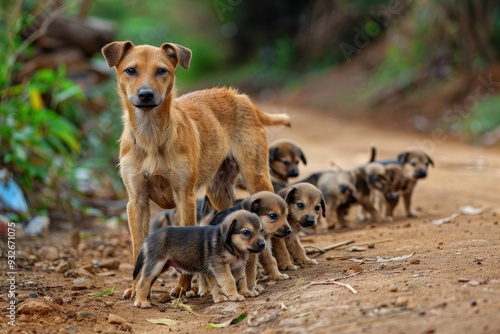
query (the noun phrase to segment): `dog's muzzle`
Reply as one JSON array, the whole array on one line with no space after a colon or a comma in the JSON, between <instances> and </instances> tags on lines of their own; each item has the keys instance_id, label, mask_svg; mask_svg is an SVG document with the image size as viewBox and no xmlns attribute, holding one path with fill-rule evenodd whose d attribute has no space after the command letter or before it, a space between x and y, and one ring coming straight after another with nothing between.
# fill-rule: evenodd
<instances>
[{"instance_id":1,"label":"dog's muzzle","mask_svg":"<svg viewBox=\"0 0 500 334\"><path fill-rule=\"evenodd\" d=\"M302 226L307 227L311 227L315 225L317 221L316 221L315 217L311 215L307 215L305 218L300 221Z\"/></svg>"},{"instance_id":2,"label":"dog's muzzle","mask_svg":"<svg viewBox=\"0 0 500 334\"><path fill-rule=\"evenodd\" d=\"M256 245L255 246L257 247L249 248L250 252L254 253L258 253L264 250L265 246L266 246L266 242L263 240L258 240Z\"/></svg>"},{"instance_id":3,"label":"dog's muzzle","mask_svg":"<svg viewBox=\"0 0 500 334\"><path fill-rule=\"evenodd\" d=\"M161 103L161 99L158 99L153 89L147 88L142 88L137 91L136 95L129 98L129 101L137 108L145 110L151 109L157 107Z\"/></svg>"},{"instance_id":4,"label":"dog's muzzle","mask_svg":"<svg viewBox=\"0 0 500 334\"><path fill-rule=\"evenodd\" d=\"M283 238L289 236L292 232L292 230L290 226L284 226L275 231L276 232L272 235L275 237L279 238Z\"/></svg>"},{"instance_id":5,"label":"dog's muzzle","mask_svg":"<svg viewBox=\"0 0 500 334\"><path fill-rule=\"evenodd\" d=\"M415 170L414 177L417 179L421 178L425 178L427 175L427 170L424 168L422 168L420 169L416 171Z\"/></svg>"},{"instance_id":6,"label":"dog's muzzle","mask_svg":"<svg viewBox=\"0 0 500 334\"><path fill-rule=\"evenodd\" d=\"M299 172L297 167L293 168L287 171L287 176L290 177L295 177L299 176Z\"/></svg>"}]
</instances>

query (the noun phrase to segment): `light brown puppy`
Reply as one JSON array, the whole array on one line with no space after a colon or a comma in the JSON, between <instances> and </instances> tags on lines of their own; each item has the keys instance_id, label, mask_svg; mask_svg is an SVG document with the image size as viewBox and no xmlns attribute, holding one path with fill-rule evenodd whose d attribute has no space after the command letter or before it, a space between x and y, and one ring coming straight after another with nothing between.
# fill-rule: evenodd
<instances>
[{"instance_id":1,"label":"light brown puppy","mask_svg":"<svg viewBox=\"0 0 500 334\"><path fill-rule=\"evenodd\" d=\"M404 177L404 185L401 189L400 193L402 194L404 202L406 214L409 217L418 217L418 214L412 210L412 201L414 190L418 180L426 177L428 172L429 165L434 166L434 163L429 154L418 148L410 148L400 153L395 160L390 160L376 161L380 164L387 165L399 164L402 169ZM389 217L393 217L393 211L399 200L399 196L395 196L392 198L387 200L387 208L386 215ZM375 161L375 153L373 147L372 159L370 160Z\"/></svg>"},{"instance_id":2,"label":"light brown puppy","mask_svg":"<svg viewBox=\"0 0 500 334\"><path fill-rule=\"evenodd\" d=\"M271 179L275 192L276 192L289 185L289 178L293 178L299 176L299 171L298 166L301 160L304 165L307 165L307 160L301 148L294 142L288 139L280 139L272 142L269 146L269 159Z\"/></svg>"},{"instance_id":3,"label":"light brown puppy","mask_svg":"<svg viewBox=\"0 0 500 334\"><path fill-rule=\"evenodd\" d=\"M182 227L164 227L154 232L147 237L141 247L133 274L134 284L131 290L132 297L135 297L134 306L142 308L148 308L152 306L148 300L150 296L151 287L161 273L171 266L181 273L187 274L202 273L207 276L212 288L212 296L215 303L228 300L235 301L243 300L245 298L237 291L248 292L245 275L246 264L251 253L260 253L265 247L266 243L264 239L262 225L258 216L245 210L239 210L228 215L220 225L216 226L211 225Z\"/></svg>"},{"instance_id":4,"label":"light brown puppy","mask_svg":"<svg viewBox=\"0 0 500 334\"><path fill-rule=\"evenodd\" d=\"M120 142L120 173L129 197L127 211L132 240L134 261L144 238L148 235L150 215L149 200L166 209L177 207L181 226L196 224L196 190L206 185L206 194L215 208L221 210L230 206L236 201L233 184L236 177L240 171L249 193L265 190L273 191L269 175L267 134L264 125L291 125L287 114L270 115L259 110L246 95L240 94L234 89L216 88L193 92L176 98L174 89L175 71L177 64L188 70L191 58L191 50L170 42L157 47L146 45L136 46L129 41L110 43L103 48L102 52L109 66L117 68L118 90L123 108L123 119L124 127Z\"/></svg>"},{"instance_id":5,"label":"light brown puppy","mask_svg":"<svg viewBox=\"0 0 500 334\"><path fill-rule=\"evenodd\" d=\"M307 256L299 238L299 234L301 227L314 227L320 218L325 216L325 202L319 189L311 184L307 183L298 183L282 189L278 194L288 203L288 221L292 229L292 233L287 237L283 239L272 238L273 248L273 253L278 264L278 268L284 270L295 270L299 268L291 262L293 261L301 266L317 264L316 260L312 259Z\"/></svg>"}]
</instances>

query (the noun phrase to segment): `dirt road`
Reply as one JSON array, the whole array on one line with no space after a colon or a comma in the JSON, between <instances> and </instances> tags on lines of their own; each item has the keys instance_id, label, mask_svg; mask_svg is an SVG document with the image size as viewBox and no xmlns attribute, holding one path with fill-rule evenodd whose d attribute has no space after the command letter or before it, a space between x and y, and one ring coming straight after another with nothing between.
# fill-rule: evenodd
<instances>
[{"instance_id":1,"label":"dirt road","mask_svg":"<svg viewBox=\"0 0 500 334\"><path fill-rule=\"evenodd\" d=\"M270 139L291 138L302 146L309 162L301 171L303 176L314 171L330 168L332 162L346 169L362 164L368 160L370 145L377 145L379 158L393 157L408 146L423 145L432 155L436 164L427 178L418 184L414 204L422 216L410 219L404 217L399 206L393 223L359 224L351 214L352 228L326 233L319 228L316 234L307 235L303 240L304 245L322 248L346 240L355 240L352 244L331 250L317 257L319 265L288 272L292 279L282 282L265 282L266 290L261 296L238 303L213 304L209 298L194 298L186 301L193 313L162 299L175 283L174 278L165 275L154 285L153 302L158 305L167 305L163 313L158 307L147 310L135 309L130 300L120 301L121 293L130 284L132 268L129 237L124 224L114 229L83 231L77 249L71 248L70 232L57 232L42 240L18 240L18 261L21 267L17 281L18 299L26 299L30 293L38 297L18 304L18 312L23 304L39 301L40 305L16 314L16 327L8 327L8 285L3 281L0 301L1 329L8 332L45 333L90 333L131 331L135 333L162 333L168 331L183 333L235 332L244 333L500 333L500 232L498 223L500 211L500 155L498 150L478 148L449 140L432 141L429 137L377 129L371 126L336 119L324 112L290 109L285 110L293 117L292 129L274 128L269 130ZM434 225L431 220L450 216L465 205L488 209L481 215L461 215L446 224ZM115 276L95 276L82 270L98 272L92 260L119 260L120 268L107 270ZM206 323L221 323L245 312L249 313L247 319L226 329L205 329ZM170 327L151 323L145 319L169 318L178 321ZM409 259L370 263L369 259L398 257L413 254ZM118 315L125 324L109 324L109 314ZM324 282L358 273L338 281L353 288ZM346 247L363 246L366 251L348 252ZM268 106L262 106L265 111L280 112L284 110ZM102 297L94 296L113 287L115 291ZM356 263L350 258L366 258L365 263ZM48 256L50 247L56 247L56 255ZM64 260L68 265L69 272L60 267Z\"/></svg>"}]
</instances>

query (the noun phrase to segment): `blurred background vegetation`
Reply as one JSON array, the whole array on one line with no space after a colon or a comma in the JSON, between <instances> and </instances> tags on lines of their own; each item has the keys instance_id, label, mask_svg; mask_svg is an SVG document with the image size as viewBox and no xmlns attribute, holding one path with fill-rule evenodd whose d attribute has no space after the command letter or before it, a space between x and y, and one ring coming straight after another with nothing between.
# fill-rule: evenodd
<instances>
[{"instance_id":1,"label":"blurred background vegetation","mask_svg":"<svg viewBox=\"0 0 500 334\"><path fill-rule=\"evenodd\" d=\"M117 173L118 140L121 130L121 112L116 92L113 70L107 67L100 53L101 47L112 40L130 40L137 44L159 45L165 42L175 42L193 50L191 69L177 71L177 86L180 92L220 85L236 86L260 101L320 109L341 117L371 117L373 124L433 134L436 130L478 145L499 145L500 134L500 0L436 0L373 0L272 0L268 1L230 0L119 0L17 0L2 2L0 16L0 163L20 185L29 201L30 212L17 212L17 220L22 221L35 214L47 214L54 220L68 220L80 223L90 216L112 215L121 210L125 193Z\"/></svg>"}]
</instances>

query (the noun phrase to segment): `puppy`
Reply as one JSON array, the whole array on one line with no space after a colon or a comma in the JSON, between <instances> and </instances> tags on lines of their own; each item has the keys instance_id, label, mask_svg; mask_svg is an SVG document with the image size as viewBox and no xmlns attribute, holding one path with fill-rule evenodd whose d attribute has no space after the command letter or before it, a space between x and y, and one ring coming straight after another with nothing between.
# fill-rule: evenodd
<instances>
[{"instance_id":1,"label":"puppy","mask_svg":"<svg viewBox=\"0 0 500 334\"><path fill-rule=\"evenodd\" d=\"M225 210L216 213L214 217L209 223L211 225L218 225L222 223L227 216L236 210L246 210L254 213L258 215L262 223L267 246L260 254L251 254L246 270L247 284L250 291L240 292L243 296L258 296L260 287L256 287L257 265L257 257L268 276L273 280L278 280L289 279L288 275L279 273L276 261L272 255L271 246L271 238L283 238L291 234L292 230L287 221L288 210L287 203L279 196L271 192L263 191L254 194L240 201L234 206ZM203 277L199 283L199 292L200 296L207 294L207 287L203 282Z\"/></svg>"},{"instance_id":2,"label":"puppy","mask_svg":"<svg viewBox=\"0 0 500 334\"><path fill-rule=\"evenodd\" d=\"M193 226L183 227L164 227L150 234L145 240L140 250L133 273L134 283L132 293L136 290L134 306L142 308L148 308L152 306L148 300L150 296L151 287L160 274L172 266L179 272L184 274L203 273L208 277L212 284L212 296L215 303L227 300L239 301L245 298L236 291L246 291L245 267L250 253L260 253L265 247L266 243L264 239L262 225L258 216L245 210L239 210L228 215L220 225Z\"/></svg>"},{"instance_id":3,"label":"puppy","mask_svg":"<svg viewBox=\"0 0 500 334\"><path fill-rule=\"evenodd\" d=\"M412 210L412 201L414 190L418 180L426 177L428 172L429 165L434 166L434 162L428 154L419 148L412 148L398 154L395 160L376 161L379 163L386 166L397 164L401 166L404 178L403 184L400 191L403 197L407 217L418 217L418 214ZM394 196L387 200L387 208L386 215L389 217L393 217L393 211L399 200L399 196ZM374 148L372 148L372 156L371 160L375 161L376 152Z\"/></svg>"},{"instance_id":4,"label":"puppy","mask_svg":"<svg viewBox=\"0 0 500 334\"><path fill-rule=\"evenodd\" d=\"M299 171L298 166L301 160L304 165L307 165L307 160L301 148L297 144L290 140L286 139L281 139L272 142L269 146L269 160L271 179L275 193L289 185L289 178L293 178L299 176Z\"/></svg>"},{"instance_id":5,"label":"puppy","mask_svg":"<svg viewBox=\"0 0 500 334\"><path fill-rule=\"evenodd\" d=\"M329 208L329 215L335 213L336 215L338 224L342 227L347 227L347 222L346 217L351 205L358 204L371 215L372 219L378 223L387 220L374 206L372 196L372 192L378 189L384 193L388 193L389 182L385 174L385 169L383 165L378 163L370 163L354 169L345 171L328 171L316 173L303 180L316 185L321 191ZM330 220L328 228L332 229L336 227Z\"/></svg>"},{"instance_id":6,"label":"puppy","mask_svg":"<svg viewBox=\"0 0 500 334\"><path fill-rule=\"evenodd\" d=\"M235 89L215 88L199 91L176 97L174 85L176 69L178 65L188 70L191 59L191 50L170 42L157 47L146 45L135 46L131 41L110 43L103 47L102 52L109 66L115 67L118 80L118 89L123 109L123 131L120 142L120 173L129 197L127 211L132 240L133 256L135 260L142 243L149 232L150 214L149 199L166 210L177 207L180 226L196 224L196 191L204 186L208 197L216 209L221 210L231 206L236 200L233 184L237 175L241 173L246 187L250 193L273 190L269 175L267 135L264 125L290 125L290 117L285 114L270 115L259 110L246 95L238 93Z\"/></svg>"},{"instance_id":7,"label":"puppy","mask_svg":"<svg viewBox=\"0 0 500 334\"><path fill-rule=\"evenodd\" d=\"M198 198L196 202L196 221L198 225L206 225L213 217L215 210L209 200L207 196L203 198ZM164 210L157 214L153 221L151 225L151 231L154 231L162 227L169 226L179 226L178 216L176 208L173 209Z\"/></svg>"},{"instance_id":8,"label":"puppy","mask_svg":"<svg viewBox=\"0 0 500 334\"><path fill-rule=\"evenodd\" d=\"M291 262L292 258L300 266L317 264L317 261L308 257L299 239L299 234L301 227L312 227L316 225L321 216L325 218L325 202L319 189L308 183L298 183L280 190L278 194L285 200L288 205L288 221L292 229L292 233L287 237L283 239L272 238L273 250L279 269L286 270L295 270L299 268Z\"/></svg>"}]
</instances>

